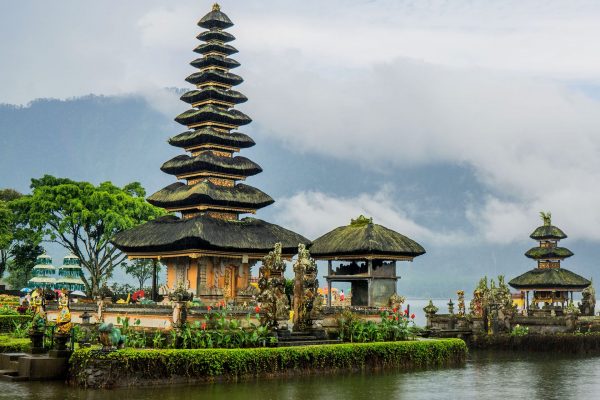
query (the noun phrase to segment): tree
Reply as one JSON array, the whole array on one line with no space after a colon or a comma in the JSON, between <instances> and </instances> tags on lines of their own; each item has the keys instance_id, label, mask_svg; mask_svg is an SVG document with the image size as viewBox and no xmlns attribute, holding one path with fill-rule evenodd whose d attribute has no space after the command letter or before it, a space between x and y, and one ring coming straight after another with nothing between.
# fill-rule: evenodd
<instances>
[{"instance_id":1,"label":"tree","mask_svg":"<svg viewBox=\"0 0 600 400\"><path fill-rule=\"evenodd\" d=\"M18 289L26 286L31 276L31 271L36 264L36 260L39 255L43 254L44 250L37 242L23 241L15 245L12 250L12 257L9 261L7 268L9 275L7 278L7 282L13 289Z\"/></svg>"},{"instance_id":2,"label":"tree","mask_svg":"<svg viewBox=\"0 0 600 400\"><path fill-rule=\"evenodd\" d=\"M60 244L79 258L82 266L87 273L83 278L87 293L96 296L100 287L111 275L115 267L123 262L126 256L110 243L110 239L117 232L128 229L164 214L164 210L153 206L144 200L145 192L139 183L135 182L120 188L107 181L96 186L88 182L78 182L68 179L46 175L39 179L31 179L32 194L21 197L15 201L20 223L32 229L37 229L43 234L45 239Z\"/></svg>"},{"instance_id":3,"label":"tree","mask_svg":"<svg viewBox=\"0 0 600 400\"><path fill-rule=\"evenodd\" d=\"M142 290L146 281L152 277L153 273L153 266L154 260L148 259L136 259L131 263L123 263L122 266L123 270L128 274L134 277L138 280L139 286L139 290ZM157 275L161 269L161 264L157 262Z\"/></svg>"},{"instance_id":4,"label":"tree","mask_svg":"<svg viewBox=\"0 0 600 400\"><path fill-rule=\"evenodd\" d=\"M2 278L6 270L10 269L11 274L21 275L26 277L25 282L29 279L29 273L34 264L36 257L44 251L39 245L41 238L38 232L30 229L24 228L19 225L18 215L13 208L17 200L24 195L12 189L4 189L0 191L0 278ZM21 268L24 268L21 274L17 271ZM23 279L17 281L19 286ZM9 282L14 288L16 286Z\"/></svg>"}]
</instances>

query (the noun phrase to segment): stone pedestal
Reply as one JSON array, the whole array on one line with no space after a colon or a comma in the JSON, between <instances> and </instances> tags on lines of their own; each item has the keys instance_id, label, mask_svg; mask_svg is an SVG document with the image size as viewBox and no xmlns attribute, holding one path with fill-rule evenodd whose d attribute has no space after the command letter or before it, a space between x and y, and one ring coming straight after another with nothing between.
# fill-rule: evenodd
<instances>
[{"instance_id":1,"label":"stone pedestal","mask_svg":"<svg viewBox=\"0 0 600 400\"><path fill-rule=\"evenodd\" d=\"M31 342L31 347L30 352L33 354L39 354L44 353L47 351L44 347L44 332L40 332L34 331L36 332L30 332L29 335Z\"/></svg>"}]
</instances>

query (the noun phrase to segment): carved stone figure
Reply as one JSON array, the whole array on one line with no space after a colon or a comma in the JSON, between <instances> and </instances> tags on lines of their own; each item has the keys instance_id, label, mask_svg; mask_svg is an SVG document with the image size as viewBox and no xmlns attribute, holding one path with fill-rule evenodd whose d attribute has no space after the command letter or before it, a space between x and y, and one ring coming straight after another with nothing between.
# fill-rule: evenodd
<instances>
[{"instance_id":1,"label":"carved stone figure","mask_svg":"<svg viewBox=\"0 0 600 400\"><path fill-rule=\"evenodd\" d=\"M55 333L59 335L70 335L71 327L72 329L71 315L69 307L69 300L67 292L64 290L59 293L58 307L59 311L58 315L56 319L56 326Z\"/></svg>"},{"instance_id":2,"label":"carved stone figure","mask_svg":"<svg viewBox=\"0 0 600 400\"><path fill-rule=\"evenodd\" d=\"M314 302L318 296L317 289L318 291L317 269L316 262L311 258L309 253L304 244L299 244L298 249L298 258L293 268L295 273L294 292L294 329L298 331L303 331L312 327Z\"/></svg>"},{"instance_id":3,"label":"carved stone figure","mask_svg":"<svg viewBox=\"0 0 600 400\"><path fill-rule=\"evenodd\" d=\"M287 321L289 310L289 303L285 291L285 279L283 275L286 267L281 255L281 243L276 243L274 250L263 258L261 267L259 269L259 278L258 283L260 292L257 299L261 303L261 307L264 312L261 315L261 324L272 329L277 329L281 320Z\"/></svg>"},{"instance_id":4,"label":"carved stone figure","mask_svg":"<svg viewBox=\"0 0 600 400\"><path fill-rule=\"evenodd\" d=\"M112 323L102 323L99 327L99 340L103 347L102 350L105 351L110 351L114 349L123 348L125 343L126 337L122 335L120 329L114 327Z\"/></svg>"},{"instance_id":5,"label":"carved stone figure","mask_svg":"<svg viewBox=\"0 0 600 400\"><path fill-rule=\"evenodd\" d=\"M396 292L390 296L389 302L389 306L393 309L400 309L406 300L407 299L403 296L399 296Z\"/></svg>"},{"instance_id":6,"label":"carved stone figure","mask_svg":"<svg viewBox=\"0 0 600 400\"><path fill-rule=\"evenodd\" d=\"M458 316L460 317L464 317L466 313L465 309L464 292L463 290L459 290L457 291L458 301Z\"/></svg>"},{"instance_id":7,"label":"carved stone figure","mask_svg":"<svg viewBox=\"0 0 600 400\"><path fill-rule=\"evenodd\" d=\"M595 291L594 287L590 284L589 286L582 291L582 300L579 304L579 309L582 315L587 316L593 316L595 313L595 306L596 302L595 295Z\"/></svg>"}]
</instances>

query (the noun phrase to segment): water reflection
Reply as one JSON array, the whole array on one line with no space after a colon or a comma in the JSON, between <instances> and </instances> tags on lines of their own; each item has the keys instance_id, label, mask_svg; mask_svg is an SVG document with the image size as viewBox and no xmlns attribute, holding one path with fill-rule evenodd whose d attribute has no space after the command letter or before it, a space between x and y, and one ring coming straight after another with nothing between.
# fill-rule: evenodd
<instances>
[{"instance_id":1,"label":"water reflection","mask_svg":"<svg viewBox=\"0 0 600 400\"><path fill-rule=\"evenodd\" d=\"M468 399L529 398L533 399L578 398L595 398L600 388L600 358L536 353L472 352L465 367L450 369L420 371L408 373L388 372L383 373L307 376L299 376L283 379L261 380L237 383L168 386L124 389L109 391L87 391L68 388L58 383L12 383L0 381L0 399L18 400L23 399L65 400L76 399L102 400L107 399L139 400L158 399L162 400L205 399L249 400L254 399L347 400L414 399Z\"/></svg>"}]
</instances>

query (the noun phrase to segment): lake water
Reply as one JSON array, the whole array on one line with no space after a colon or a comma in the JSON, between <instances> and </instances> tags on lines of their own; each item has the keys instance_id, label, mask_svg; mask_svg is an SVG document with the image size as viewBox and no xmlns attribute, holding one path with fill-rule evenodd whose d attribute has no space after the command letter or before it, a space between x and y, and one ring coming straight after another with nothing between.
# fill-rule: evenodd
<instances>
[{"instance_id":1,"label":"lake water","mask_svg":"<svg viewBox=\"0 0 600 400\"><path fill-rule=\"evenodd\" d=\"M272 399L308 400L317 399L329 400L446 399L565 399L569 398L595 399L600 397L600 357L581 357L536 353L520 353L472 352L466 365L458 368L409 372L390 372L301 377L232 383L168 386L162 387L88 391L69 388L59 383L12 383L0 381L0 399L20 400L25 399L61 400L74 399L171 400L194 399L235 400Z\"/></svg>"}]
</instances>

